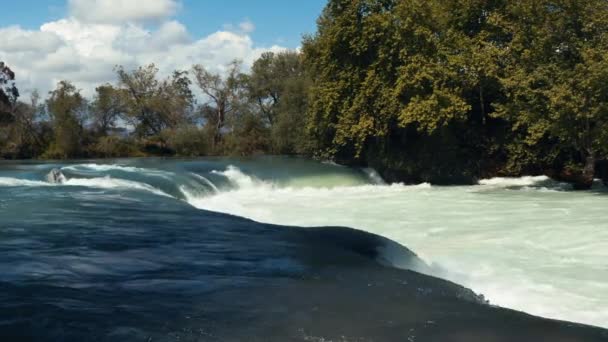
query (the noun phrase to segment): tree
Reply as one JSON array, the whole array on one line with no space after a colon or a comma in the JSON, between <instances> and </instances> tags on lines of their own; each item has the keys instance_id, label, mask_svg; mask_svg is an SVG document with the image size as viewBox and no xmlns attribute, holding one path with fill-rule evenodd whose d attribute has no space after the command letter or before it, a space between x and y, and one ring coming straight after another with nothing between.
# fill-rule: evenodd
<instances>
[{"instance_id":1,"label":"tree","mask_svg":"<svg viewBox=\"0 0 608 342\"><path fill-rule=\"evenodd\" d=\"M123 67L118 67L117 72L119 79L119 88L123 97L122 101L127 119L135 128L137 135L141 137L147 137L154 136L161 139L162 130L174 128L191 120L195 103L194 96L189 88L191 83L188 77L188 73L184 71L175 71L171 77L161 81L157 77L158 70L153 63L144 67L140 67L130 72L125 71Z\"/></svg>"},{"instance_id":2,"label":"tree","mask_svg":"<svg viewBox=\"0 0 608 342\"><path fill-rule=\"evenodd\" d=\"M41 115L44 109L40 102L40 98L37 91L33 91L30 98L30 102L26 103L19 101L14 105L12 112L13 120L9 123L0 129L0 154L6 158L17 158L22 159L38 157L45 151L49 143L49 128L47 122L43 121Z\"/></svg>"},{"instance_id":3,"label":"tree","mask_svg":"<svg viewBox=\"0 0 608 342\"><path fill-rule=\"evenodd\" d=\"M50 92L50 98L45 102L53 124L54 134L54 139L50 148L46 155L47 157L64 159L78 157L82 151L83 133L83 129L82 125L86 108L86 101L74 85L67 81L60 81L54 91Z\"/></svg>"},{"instance_id":4,"label":"tree","mask_svg":"<svg viewBox=\"0 0 608 342\"><path fill-rule=\"evenodd\" d=\"M461 25L462 19L454 16L466 17L466 22L484 22L486 8L472 9L474 1L459 1L461 5L469 10L464 13L450 10L450 6L457 8L454 1L333 0L329 2L318 22L318 34L305 39L303 50L307 66L316 78L311 90L307 124L313 147L319 156L348 163L372 165L390 179L389 169L399 169L399 177L411 181L435 181L448 182L463 175L466 182L471 182L478 172L477 165L484 143L482 127L491 111L490 105L494 95L489 86L492 69L486 69L486 65L492 65L492 60L477 59L485 63L476 65L462 56L482 57L486 52L479 52L484 42L480 36L484 26Z\"/></svg>"},{"instance_id":5,"label":"tree","mask_svg":"<svg viewBox=\"0 0 608 342\"><path fill-rule=\"evenodd\" d=\"M12 110L17 101L19 97L19 92L15 84L15 74L4 62L0 62L0 122L5 121L10 121L12 118Z\"/></svg>"},{"instance_id":6,"label":"tree","mask_svg":"<svg viewBox=\"0 0 608 342\"><path fill-rule=\"evenodd\" d=\"M222 135L227 121L232 120L239 114L239 109L242 105L242 100L246 98L245 91L246 77L241 72L241 62L237 61L233 61L226 68L225 76L215 73L210 72L201 65L195 65L193 68L196 83L206 98L206 102L202 106L201 111L206 121L206 125L210 131L212 137L212 148L217 149L222 139Z\"/></svg>"},{"instance_id":7,"label":"tree","mask_svg":"<svg viewBox=\"0 0 608 342\"><path fill-rule=\"evenodd\" d=\"M185 71L175 70L169 78L165 79L161 84L161 95L163 110L165 113L166 128L172 129L183 125L192 124L194 117L194 111L196 103L195 97L190 88L192 83L189 77L189 72Z\"/></svg>"},{"instance_id":8,"label":"tree","mask_svg":"<svg viewBox=\"0 0 608 342\"><path fill-rule=\"evenodd\" d=\"M122 66L117 67L117 72L119 80L119 87L125 90L124 94L124 98L126 117L135 128L136 133L141 137L161 133L163 126L159 114L156 110L154 101L158 93L159 83L156 77L158 70L153 63L145 67L140 67L130 72L125 71Z\"/></svg>"},{"instance_id":9,"label":"tree","mask_svg":"<svg viewBox=\"0 0 608 342\"><path fill-rule=\"evenodd\" d=\"M277 153L300 153L305 151L304 131L308 92L311 82L306 72L301 54L294 51L287 51L278 53L267 52L254 62L249 80L249 95L255 103L264 123L271 128L272 150Z\"/></svg>"},{"instance_id":10,"label":"tree","mask_svg":"<svg viewBox=\"0 0 608 342\"><path fill-rule=\"evenodd\" d=\"M317 35L305 38L303 49L306 64L315 78L310 94L307 127L317 156L357 164L375 164L385 176L414 181L449 181L463 174L469 183L476 178L500 173L515 175L525 172L556 174L585 188L591 185L598 160L606 159L606 126L604 73L608 25L608 3L602 0L583 2L574 0L510 1L498 0L353 0L330 0L319 19Z\"/></svg>"},{"instance_id":11,"label":"tree","mask_svg":"<svg viewBox=\"0 0 608 342\"><path fill-rule=\"evenodd\" d=\"M523 143L529 145L538 145L550 138L561 146L552 163L562 172L558 176L575 183L578 188L588 188L592 185L597 161L608 157L608 142L606 134L608 127L608 108L606 104L608 93L605 56L608 52L608 2L596 0L582 2L574 0L547 1L527 1L510 3L505 14L496 18L496 25L512 35L505 48L506 73L501 80L509 101L500 106L497 115L512 121L514 128L524 132L525 136Z\"/></svg>"},{"instance_id":12,"label":"tree","mask_svg":"<svg viewBox=\"0 0 608 342\"><path fill-rule=\"evenodd\" d=\"M115 128L118 120L125 111L125 106L124 102L125 94L123 94L124 90L120 90L109 84L105 84L96 88L96 94L91 106L91 111L94 128L97 134L103 136L107 135L111 129Z\"/></svg>"}]
</instances>

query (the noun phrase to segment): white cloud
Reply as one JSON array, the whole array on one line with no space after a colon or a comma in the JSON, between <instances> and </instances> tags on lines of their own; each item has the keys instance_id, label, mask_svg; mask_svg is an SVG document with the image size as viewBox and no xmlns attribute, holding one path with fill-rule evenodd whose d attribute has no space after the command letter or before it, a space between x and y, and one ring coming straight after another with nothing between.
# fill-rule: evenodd
<instances>
[{"instance_id":1,"label":"white cloud","mask_svg":"<svg viewBox=\"0 0 608 342\"><path fill-rule=\"evenodd\" d=\"M186 45L192 43L192 39L186 28L180 23L176 21L170 21L162 24L157 30L152 32L137 26L131 26L127 29L123 31L121 35L116 38L113 43L115 48L132 54L145 53L156 50L168 52L173 48L180 45Z\"/></svg>"},{"instance_id":2,"label":"white cloud","mask_svg":"<svg viewBox=\"0 0 608 342\"><path fill-rule=\"evenodd\" d=\"M246 33L250 33L254 31L255 31L255 26L250 20L246 20L246 21L240 23L239 26L242 32Z\"/></svg>"},{"instance_id":3,"label":"white cloud","mask_svg":"<svg viewBox=\"0 0 608 342\"><path fill-rule=\"evenodd\" d=\"M37 70L44 70L50 73L64 73L80 71L81 65L78 58L74 58L77 54L73 47L66 46L50 54L46 55L46 57L39 60L33 61L33 68Z\"/></svg>"},{"instance_id":4,"label":"white cloud","mask_svg":"<svg viewBox=\"0 0 608 342\"><path fill-rule=\"evenodd\" d=\"M86 24L74 19L62 19L57 21L48 23L42 25L40 31L57 35L68 45L76 50L79 55L85 56L90 56L100 49L104 49L110 43L119 37L124 30L119 26L106 24Z\"/></svg>"},{"instance_id":5,"label":"white cloud","mask_svg":"<svg viewBox=\"0 0 608 342\"><path fill-rule=\"evenodd\" d=\"M82 22L97 23L121 23L131 21L155 21L164 19L173 16L179 8L179 3L174 0L69 0L69 10L72 17Z\"/></svg>"},{"instance_id":6,"label":"white cloud","mask_svg":"<svg viewBox=\"0 0 608 342\"><path fill-rule=\"evenodd\" d=\"M254 23L247 19L237 25L235 25L232 23L227 23L223 25L224 32L225 31L226 31L244 34L249 34L255 31L256 27L255 27Z\"/></svg>"},{"instance_id":7,"label":"white cloud","mask_svg":"<svg viewBox=\"0 0 608 342\"><path fill-rule=\"evenodd\" d=\"M42 95L53 89L57 82L64 79L71 81L88 96L92 95L96 86L108 82L114 83L116 79L114 68L118 64L130 68L154 62L163 75L169 75L174 69L190 70L193 64L201 64L210 70L221 71L226 64L235 59L243 60L245 69L249 67L262 52L270 50L277 51L285 49L278 46L262 47L256 45L248 34L255 26L249 22L240 25L241 30L229 31L218 31L204 37L194 38L182 24L176 21L164 21L158 24L154 30L147 29L144 24L135 22L115 23L86 22L73 17L43 24L39 30L25 30L18 27L0 28L0 60L4 60L17 74L17 84L25 98L34 89L38 89Z\"/></svg>"},{"instance_id":8,"label":"white cloud","mask_svg":"<svg viewBox=\"0 0 608 342\"><path fill-rule=\"evenodd\" d=\"M0 28L0 49L8 51L17 52L39 51L50 52L54 51L62 45L62 40L56 35L52 33L40 31L30 31L24 30L18 26L10 26L12 27Z\"/></svg>"}]
</instances>

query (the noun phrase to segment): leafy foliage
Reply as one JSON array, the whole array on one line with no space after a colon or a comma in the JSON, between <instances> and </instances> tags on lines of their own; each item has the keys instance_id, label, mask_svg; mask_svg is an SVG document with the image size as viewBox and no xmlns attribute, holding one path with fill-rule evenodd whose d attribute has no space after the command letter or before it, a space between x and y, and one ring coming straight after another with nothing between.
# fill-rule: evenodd
<instances>
[{"instance_id":1,"label":"leafy foliage","mask_svg":"<svg viewBox=\"0 0 608 342\"><path fill-rule=\"evenodd\" d=\"M285 154L302 153L306 151L306 137L302 128L305 124L305 116L307 108L307 95L311 80L304 67L302 55L292 51L277 53L268 52L263 54L253 65L249 82L249 94L252 100L256 104L262 123L270 128L271 150L276 153Z\"/></svg>"},{"instance_id":2,"label":"leafy foliage","mask_svg":"<svg viewBox=\"0 0 608 342\"><path fill-rule=\"evenodd\" d=\"M225 77L217 73L212 73L199 64L193 67L196 83L208 100L202 107L202 111L208 130L213 136L212 144L214 148L218 148L221 142L226 123L235 119L240 113L244 104L243 104L246 80L246 76L240 72L241 64L239 61L233 61L228 67Z\"/></svg>"},{"instance_id":3,"label":"leafy foliage","mask_svg":"<svg viewBox=\"0 0 608 342\"><path fill-rule=\"evenodd\" d=\"M15 85L15 74L4 62L0 62L0 122L10 120L12 117L12 110L17 101L19 96L19 92Z\"/></svg>"},{"instance_id":4,"label":"leafy foliage","mask_svg":"<svg viewBox=\"0 0 608 342\"><path fill-rule=\"evenodd\" d=\"M45 156L49 158L72 158L80 156L82 151L83 133L83 119L82 115L85 109L86 101L81 95L74 85L66 81L60 81L55 90L51 92L46 104L52 123L54 131L54 139L49 149L45 152Z\"/></svg>"},{"instance_id":5,"label":"leafy foliage","mask_svg":"<svg viewBox=\"0 0 608 342\"><path fill-rule=\"evenodd\" d=\"M160 81L157 76L158 70L154 64L143 66L129 72L122 67L116 68L119 80L119 94L122 98L118 101L123 105L126 120L135 127L136 134L141 137L158 136L165 129L171 129L191 120L195 103L194 96L190 88L191 82L188 77L188 73L184 71L175 71L172 76Z\"/></svg>"},{"instance_id":6,"label":"leafy foliage","mask_svg":"<svg viewBox=\"0 0 608 342\"><path fill-rule=\"evenodd\" d=\"M571 165L583 165L580 169L587 184L592 180L597 159L607 159L605 81L606 31L608 27L608 3L598 0L583 2L572 0L549 1L455 0L405 0L330 0L318 22L318 34L305 39L303 50L307 66L316 77L312 88L307 127L315 149L320 156L353 163L372 164L389 173L401 174L396 178L437 181L446 177L472 179L485 175L548 172L559 175ZM434 156L430 159L419 153L421 149ZM445 160L453 161L446 169Z\"/></svg>"}]
</instances>

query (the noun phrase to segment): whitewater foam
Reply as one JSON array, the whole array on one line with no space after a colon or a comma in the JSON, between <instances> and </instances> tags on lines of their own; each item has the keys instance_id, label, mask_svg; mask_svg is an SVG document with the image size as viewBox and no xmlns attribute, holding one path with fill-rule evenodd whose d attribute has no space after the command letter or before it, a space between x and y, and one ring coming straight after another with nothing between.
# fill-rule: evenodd
<instances>
[{"instance_id":1,"label":"whitewater foam","mask_svg":"<svg viewBox=\"0 0 608 342\"><path fill-rule=\"evenodd\" d=\"M0 177L0 186L13 187L29 187L48 186L52 186L53 184L42 181L39 181L23 179L7 177Z\"/></svg>"},{"instance_id":2,"label":"whitewater foam","mask_svg":"<svg viewBox=\"0 0 608 342\"><path fill-rule=\"evenodd\" d=\"M217 186L210 181L210 180L205 177L202 176L195 173L190 173L192 176L200 180L211 188L215 193L219 193L220 191Z\"/></svg>"},{"instance_id":3,"label":"whitewater foam","mask_svg":"<svg viewBox=\"0 0 608 342\"><path fill-rule=\"evenodd\" d=\"M61 185L90 187L94 188L109 189L128 189L148 191L157 195L168 197L172 197L172 196L150 185L143 183L121 179L117 179L106 176L107 177L89 178L91 179L81 178L73 178L65 180Z\"/></svg>"},{"instance_id":4,"label":"whitewater foam","mask_svg":"<svg viewBox=\"0 0 608 342\"><path fill-rule=\"evenodd\" d=\"M104 189L127 189L147 191L161 196L172 197L172 196L150 185L143 183L121 179L112 178L108 176L104 177L90 178L66 178L62 173L58 176L61 181L42 181L5 177L0 177L0 186L13 187L30 187L73 186L77 186ZM47 175L47 179L52 178L51 174Z\"/></svg>"},{"instance_id":5,"label":"whitewater foam","mask_svg":"<svg viewBox=\"0 0 608 342\"><path fill-rule=\"evenodd\" d=\"M212 173L215 174L220 175L228 179L230 183L240 189L254 188L257 186L269 186L270 184L265 183L255 178L244 173L238 168L230 164L225 171L212 170Z\"/></svg>"},{"instance_id":6,"label":"whitewater foam","mask_svg":"<svg viewBox=\"0 0 608 342\"><path fill-rule=\"evenodd\" d=\"M464 285L483 295L493 304L523 311L542 316L603 326L608 325L608 298L601 294L608 293L608 263L608 232L603 228L604 206L597 203L607 199L586 193L564 191L563 184L544 177L502 178L483 180L476 186L443 187L426 184L411 186L401 184L324 187L293 187L257 180L234 167L216 173L227 177L235 187L212 195L191 195L185 200L197 208L242 216L262 222L306 227L321 226L344 226L356 228L387 237L411 249L430 265L432 274ZM399 266L402 262L389 246L381 254L388 263ZM412 265L400 265L406 269Z\"/></svg>"},{"instance_id":7,"label":"whitewater foam","mask_svg":"<svg viewBox=\"0 0 608 342\"><path fill-rule=\"evenodd\" d=\"M551 181L550 177L544 176L526 176L517 178L505 177L497 177L489 179L484 179L477 182L481 185L488 185L504 187L519 186L531 186L543 182Z\"/></svg>"},{"instance_id":8,"label":"whitewater foam","mask_svg":"<svg viewBox=\"0 0 608 342\"><path fill-rule=\"evenodd\" d=\"M159 177L170 180L176 175L172 172L161 170L120 165L116 164L101 164L89 163L87 164L81 164L66 166L60 170L79 172L88 172L86 171L95 172L101 172L120 171L125 172L142 174L143 175Z\"/></svg>"},{"instance_id":9,"label":"whitewater foam","mask_svg":"<svg viewBox=\"0 0 608 342\"><path fill-rule=\"evenodd\" d=\"M517 178L499 177L481 180L477 183L487 189L507 189L528 190L551 191L565 191L573 189L571 184L556 181L546 176L525 176Z\"/></svg>"}]
</instances>

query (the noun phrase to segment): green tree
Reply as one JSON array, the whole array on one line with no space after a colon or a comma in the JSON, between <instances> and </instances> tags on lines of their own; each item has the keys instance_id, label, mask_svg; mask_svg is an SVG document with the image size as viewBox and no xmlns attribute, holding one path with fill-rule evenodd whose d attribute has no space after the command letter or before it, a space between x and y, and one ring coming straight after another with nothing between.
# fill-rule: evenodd
<instances>
[{"instance_id":1,"label":"green tree","mask_svg":"<svg viewBox=\"0 0 608 342\"><path fill-rule=\"evenodd\" d=\"M49 143L49 131L47 123L42 120L43 107L40 103L40 98L37 91L33 91L31 95L29 103L19 101L15 103L12 113L13 118L11 122L0 127L0 154L6 158L17 158L22 159L39 157L47 148Z\"/></svg>"},{"instance_id":2,"label":"green tree","mask_svg":"<svg viewBox=\"0 0 608 342\"><path fill-rule=\"evenodd\" d=\"M77 157L81 156L83 139L83 121L86 108L86 101L81 95L74 85L67 81L60 81L56 89L50 92L50 96L46 103L47 109L53 124L54 135L54 139L49 149L46 153L46 157L64 159Z\"/></svg>"},{"instance_id":3,"label":"green tree","mask_svg":"<svg viewBox=\"0 0 608 342\"><path fill-rule=\"evenodd\" d=\"M107 135L109 131L115 128L118 121L125 111L125 105L123 100L125 99L126 95L123 90L118 89L109 84L105 84L96 88L96 93L91 105L91 112L94 128L97 134L103 136Z\"/></svg>"},{"instance_id":4,"label":"green tree","mask_svg":"<svg viewBox=\"0 0 608 342\"><path fill-rule=\"evenodd\" d=\"M136 134L140 137L149 137L153 136L162 139L161 132L166 129L171 129L191 121L195 104L195 100L190 88L191 82L188 77L188 73L184 71L175 71L171 77L160 81L157 75L159 70L153 63L144 67L140 67L130 72L125 71L123 67L118 67L117 72L119 80L119 87L126 118L135 128Z\"/></svg>"},{"instance_id":5,"label":"green tree","mask_svg":"<svg viewBox=\"0 0 608 342\"><path fill-rule=\"evenodd\" d=\"M0 62L0 123L10 121L12 118L12 110L17 101L19 97L19 92L15 84L15 74L4 62Z\"/></svg>"},{"instance_id":6,"label":"green tree","mask_svg":"<svg viewBox=\"0 0 608 342\"><path fill-rule=\"evenodd\" d=\"M213 150L217 150L222 140L222 136L225 132L226 128L226 124L230 121L234 123L244 105L243 100L247 98L246 93L246 86L247 78L241 71L241 61L234 61L226 66L225 76L218 73L212 73L200 65L193 66L196 83L205 97L205 103L201 106L201 111L205 120L205 125L212 139L211 145Z\"/></svg>"},{"instance_id":7,"label":"green tree","mask_svg":"<svg viewBox=\"0 0 608 342\"><path fill-rule=\"evenodd\" d=\"M495 18L496 24L512 36L506 45L505 65L507 70L502 81L508 100L499 107L497 115L512 121L514 129L524 132L523 145L536 146L552 140L560 146L552 161L555 167L561 170L560 177L573 182L580 188L590 188L594 177L596 161L608 157L606 134L608 122L608 112L605 104L608 91L605 72L608 49L606 34L608 30L608 3L600 0L584 1L568 0L546 1L526 1L510 3L505 13Z\"/></svg>"},{"instance_id":8,"label":"green tree","mask_svg":"<svg viewBox=\"0 0 608 342\"><path fill-rule=\"evenodd\" d=\"M317 153L321 157L366 164L379 164L379 168L400 168L403 174L415 175L424 171L430 175L414 181L428 181L466 173L469 181L478 173L476 160L480 159L486 143L484 138L486 124L492 110L491 104L498 95L494 64L495 48L488 32L487 18L495 5L489 1L421 1L362 0L350 1L333 0L329 2L318 22L318 32L315 36L306 38L303 49L307 66L315 77L308 114L308 129ZM431 150L432 159L427 156Z\"/></svg>"},{"instance_id":9,"label":"green tree","mask_svg":"<svg viewBox=\"0 0 608 342\"><path fill-rule=\"evenodd\" d=\"M255 103L263 121L270 129L273 152L282 154L301 153L306 151L305 130L305 116L307 109L307 98L311 81L306 72L301 54L294 51L287 51L278 53L267 52L254 62L249 80L249 95Z\"/></svg>"},{"instance_id":10,"label":"green tree","mask_svg":"<svg viewBox=\"0 0 608 342\"><path fill-rule=\"evenodd\" d=\"M606 128L604 76L608 3L601 0L582 2L574 0L509 1L499 0L405 0L330 0L319 19L317 35L305 38L303 49L306 65L315 76L307 118L308 131L318 156L353 163L376 164L402 179L423 174L427 176L409 178L417 181L447 179L463 175L465 179L502 174L516 175L523 172L544 172L558 175L583 187L591 186L597 161L606 158Z\"/></svg>"}]
</instances>

